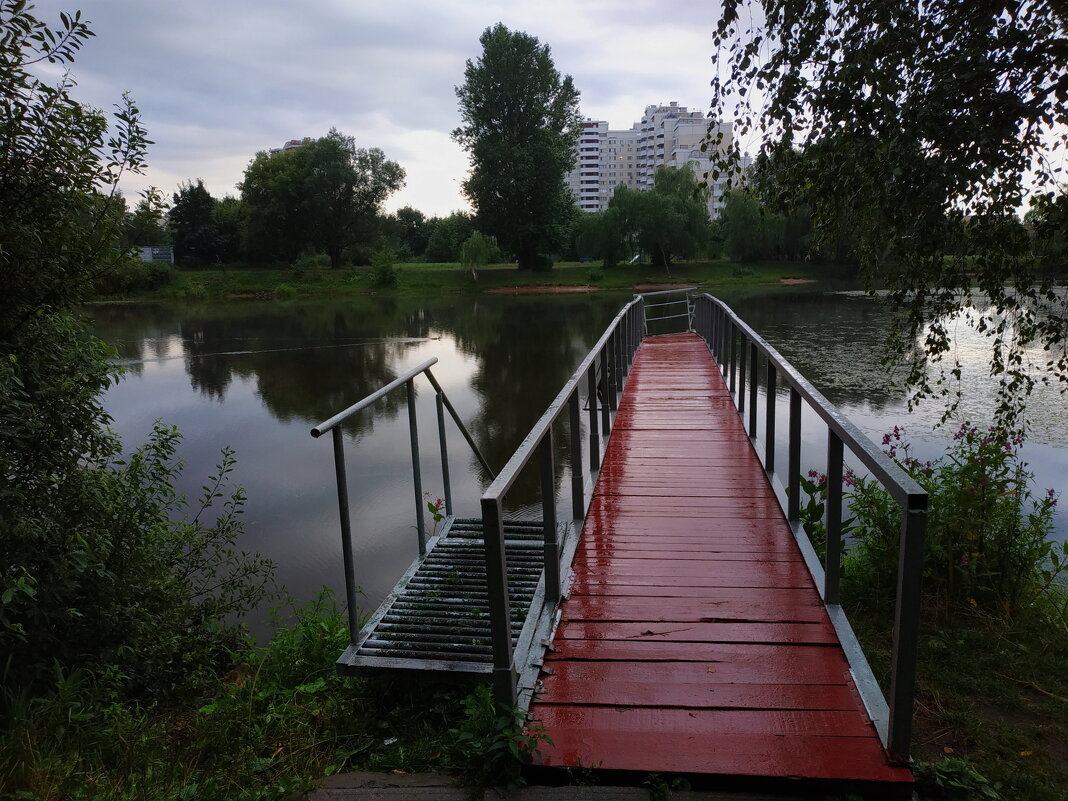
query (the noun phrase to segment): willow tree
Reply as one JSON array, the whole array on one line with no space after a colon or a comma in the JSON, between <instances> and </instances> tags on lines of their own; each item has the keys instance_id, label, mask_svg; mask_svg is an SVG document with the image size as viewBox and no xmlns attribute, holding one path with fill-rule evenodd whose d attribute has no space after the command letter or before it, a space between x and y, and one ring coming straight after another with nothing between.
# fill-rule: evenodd
<instances>
[{"instance_id":1,"label":"willow tree","mask_svg":"<svg viewBox=\"0 0 1068 801\"><path fill-rule=\"evenodd\" d=\"M464 84L456 89L463 124L453 132L453 138L470 153L471 173L462 188L476 210L476 227L497 239L502 248L514 254L521 268L549 267L542 255L560 247L569 233L575 203L563 179L575 162L575 147L580 128L579 93L568 74L562 77L554 66L549 47L531 35L497 24L480 35L483 52L478 61L467 60Z\"/></svg>"},{"instance_id":2,"label":"willow tree","mask_svg":"<svg viewBox=\"0 0 1068 801\"><path fill-rule=\"evenodd\" d=\"M961 374L952 351L951 327L961 318L989 337L990 372L1000 380L1001 398L996 414L999 424L1016 427L1036 373L1028 363L1028 348L1044 347L1043 379L1068 381L1066 298L1055 286L1062 275L1039 274L1020 215L1035 200L1049 204L1061 193L1057 165L1065 144L1068 119L1068 37L1065 12L1051 0L996 2L857 0L831 4L797 0L725 0L713 39L718 50L712 117L734 120L734 142L761 138L763 153L794 152L800 157L770 159L780 167L773 202L811 207L816 237L851 235L870 286L885 284L898 318L889 340L888 360L905 366L912 400L945 395L950 415L961 390L946 374ZM719 170L738 169L724 161Z\"/></svg>"}]
</instances>

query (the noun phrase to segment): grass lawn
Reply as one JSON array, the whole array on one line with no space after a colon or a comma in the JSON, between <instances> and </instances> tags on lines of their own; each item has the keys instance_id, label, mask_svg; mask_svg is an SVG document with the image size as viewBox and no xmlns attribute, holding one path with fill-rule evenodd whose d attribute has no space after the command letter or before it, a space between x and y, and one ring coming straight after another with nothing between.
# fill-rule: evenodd
<instances>
[{"instance_id":1,"label":"grass lawn","mask_svg":"<svg viewBox=\"0 0 1068 801\"><path fill-rule=\"evenodd\" d=\"M314 270L301 273L278 269L174 270L169 283L152 290L140 290L129 294L132 299L212 300L250 298L335 296L375 293L390 294L471 293L527 287L531 288L584 287L594 290L630 291L648 285L678 284L711 287L777 284L785 279L810 280L835 274L836 268L807 263L758 263L743 265L722 260L710 262L690 262L674 264L669 270L647 264L623 265L607 269L590 263L560 263L548 272L519 271L513 264L491 265L479 270L477 279L457 264L434 264L412 263L397 265L397 287L389 288L374 285L370 267Z\"/></svg>"}]
</instances>

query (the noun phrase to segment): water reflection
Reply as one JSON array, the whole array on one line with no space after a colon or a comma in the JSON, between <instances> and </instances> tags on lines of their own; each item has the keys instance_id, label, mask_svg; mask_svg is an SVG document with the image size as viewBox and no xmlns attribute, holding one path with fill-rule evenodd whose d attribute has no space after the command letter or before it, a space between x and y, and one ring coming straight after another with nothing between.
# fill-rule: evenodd
<instances>
[{"instance_id":1,"label":"water reflection","mask_svg":"<svg viewBox=\"0 0 1068 801\"><path fill-rule=\"evenodd\" d=\"M248 490L248 535L244 544L278 561L281 579L296 596L307 597L322 585L343 586L332 457L329 443L310 438L309 428L432 356L440 360L434 371L493 467L501 468L628 296L599 294L530 297L458 296L427 300L363 297L341 302L233 304L197 307L129 305L94 306L90 311L100 335L114 345L129 374L104 397L116 429L130 448L143 441L155 418L180 426L185 436L179 455L189 467L178 488L194 498L224 445L233 445L239 458L235 479ZM907 416L904 393L889 383L879 360L888 318L886 310L864 297L801 287L726 294L724 298L877 442L884 431L904 422L917 445L916 455L928 459L942 452L949 434L935 427L940 411L934 404ZM415 553L414 498L404 392L398 392L360 415L346 429L357 577L372 607L388 592ZM1037 474L1037 485L1063 490L1068 468L1068 419L1062 394L1039 390L1031 402L1036 428L1025 454ZM486 479L459 433L449 424L448 445L456 511L475 516ZM424 490L434 498L442 493L432 390L421 380L416 383ZM805 464L820 468L825 454L825 432L814 419L805 418ZM508 499L514 510L538 501L536 467L523 474ZM1067 501L1057 511L1058 536L1068 536ZM556 437L557 463L567 465L567 437ZM566 489L567 473L560 469L557 485Z\"/></svg>"}]
</instances>

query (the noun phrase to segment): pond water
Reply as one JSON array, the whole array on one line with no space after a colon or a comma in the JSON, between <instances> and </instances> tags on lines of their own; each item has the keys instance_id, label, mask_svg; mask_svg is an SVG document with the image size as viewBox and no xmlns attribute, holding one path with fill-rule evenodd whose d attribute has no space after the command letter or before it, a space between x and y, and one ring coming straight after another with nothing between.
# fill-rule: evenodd
<instances>
[{"instance_id":1,"label":"pond water","mask_svg":"<svg viewBox=\"0 0 1068 801\"><path fill-rule=\"evenodd\" d=\"M88 309L99 336L116 346L127 377L108 391L104 401L128 449L144 441L156 419L179 426L184 436L179 453L186 466L179 488L194 499L226 444L235 449L238 460L234 478L248 493L244 545L277 561L279 579L296 598L310 597L325 583L344 595L334 471L329 438L312 439L310 428L425 360L436 356L435 374L492 466L502 466L628 297L619 293L547 296L454 296L432 299L370 297L292 304L251 302L213 306L99 305ZM933 405L908 416L903 393L889 388L878 358L888 317L879 304L857 292L797 287L722 295L729 304L877 442L893 425L905 424L920 459L939 454L953 430L935 428L941 411ZM356 573L366 607L375 607L415 555L416 540L408 421L402 389L357 416L346 429ZM1039 486L1063 491L1068 470L1068 419L1065 395L1040 387L1030 404L1034 428L1025 451ZM454 500L458 515L477 516L479 495L487 480L457 430L449 423L449 449ZM416 381L424 489L431 499L442 495L433 393L423 378ZM989 411L978 346L964 341L959 349L968 367L967 412L976 421ZM806 421L804 463L822 469L824 433L813 421ZM537 500L533 475L509 495L517 513ZM1068 501L1058 509L1056 538L1068 538ZM566 473L558 477L560 488L568 487ZM557 447L566 464L566 442Z\"/></svg>"}]
</instances>

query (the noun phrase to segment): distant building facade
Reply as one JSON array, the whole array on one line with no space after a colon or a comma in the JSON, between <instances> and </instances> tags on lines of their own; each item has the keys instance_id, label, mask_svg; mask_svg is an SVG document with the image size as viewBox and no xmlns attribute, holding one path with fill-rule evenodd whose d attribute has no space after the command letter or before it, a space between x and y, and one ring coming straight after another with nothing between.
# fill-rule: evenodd
<instances>
[{"instance_id":1,"label":"distant building facade","mask_svg":"<svg viewBox=\"0 0 1068 801\"><path fill-rule=\"evenodd\" d=\"M630 129L612 130L606 121L584 120L577 148L575 168L565 177L580 209L589 212L606 210L617 185L643 190L652 188L656 170L659 166L690 167L700 181L712 170L712 152L701 152L701 144L709 133L709 122L702 111L692 111L672 100L669 104L647 106L640 121L633 124ZM713 181L709 173L709 217L715 220L721 211L724 186L722 179ZM724 150L731 144L731 123L719 123L716 128L724 135L718 149Z\"/></svg>"},{"instance_id":2,"label":"distant building facade","mask_svg":"<svg viewBox=\"0 0 1068 801\"><path fill-rule=\"evenodd\" d=\"M273 155L300 147L306 144L310 144L316 140L311 137L305 137L302 139L291 139L284 143L281 147L268 149L269 155Z\"/></svg>"}]
</instances>

